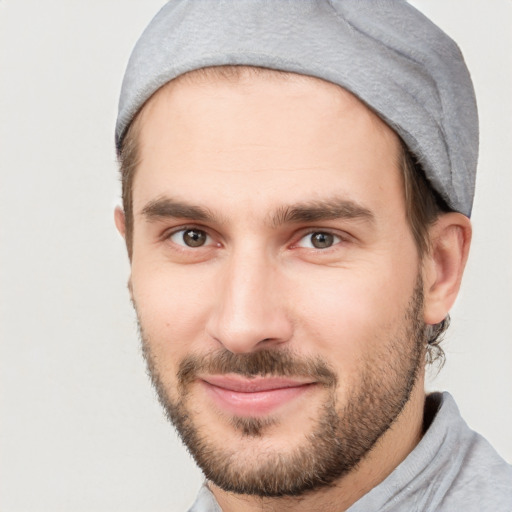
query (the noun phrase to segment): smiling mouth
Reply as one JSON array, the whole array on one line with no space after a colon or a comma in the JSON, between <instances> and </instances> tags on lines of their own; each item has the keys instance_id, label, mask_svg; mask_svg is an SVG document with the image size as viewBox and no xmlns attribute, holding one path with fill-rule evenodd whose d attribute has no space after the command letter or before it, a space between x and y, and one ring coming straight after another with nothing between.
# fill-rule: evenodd
<instances>
[{"instance_id":1,"label":"smiling mouth","mask_svg":"<svg viewBox=\"0 0 512 512\"><path fill-rule=\"evenodd\" d=\"M259 417L267 415L272 412L302 396L316 386L316 381L285 377L263 377L247 378L232 374L212 375L201 376L198 380L215 405L223 411L236 416L249 417Z\"/></svg>"}]
</instances>

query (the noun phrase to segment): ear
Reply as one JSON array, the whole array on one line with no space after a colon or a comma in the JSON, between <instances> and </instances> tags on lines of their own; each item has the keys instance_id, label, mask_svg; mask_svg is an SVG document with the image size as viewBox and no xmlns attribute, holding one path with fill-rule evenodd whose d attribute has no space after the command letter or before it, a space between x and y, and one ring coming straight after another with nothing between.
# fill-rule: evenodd
<instances>
[{"instance_id":1,"label":"ear","mask_svg":"<svg viewBox=\"0 0 512 512\"><path fill-rule=\"evenodd\" d=\"M424 320L426 324L436 324L442 321L448 314L457 296L459 291L463 273L468 257L472 231L470 220L464 215L457 213L448 213L440 216L429 230L431 248L430 253L426 255L423 268L424 290Z\"/></svg>"},{"instance_id":2,"label":"ear","mask_svg":"<svg viewBox=\"0 0 512 512\"><path fill-rule=\"evenodd\" d=\"M114 218L116 227L118 231L123 238L125 238L126 232L126 227L125 216L124 212L120 206L116 206L114 213Z\"/></svg>"}]
</instances>

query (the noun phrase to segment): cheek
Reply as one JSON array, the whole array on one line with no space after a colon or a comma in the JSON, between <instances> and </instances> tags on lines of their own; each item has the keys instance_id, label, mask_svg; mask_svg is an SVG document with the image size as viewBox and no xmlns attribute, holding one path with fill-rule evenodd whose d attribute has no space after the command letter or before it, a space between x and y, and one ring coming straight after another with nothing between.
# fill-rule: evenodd
<instances>
[{"instance_id":1,"label":"cheek","mask_svg":"<svg viewBox=\"0 0 512 512\"><path fill-rule=\"evenodd\" d=\"M397 275L393 268L366 270L361 272L338 269L328 275L309 275L308 280L295 287L294 300L298 312L303 311L296 321L304 331L302 343L310 344L310 350L314 350L333 364L340 364L345 372L349 372L375 348L380 347L396 334L403 324L405 312L414 287L415 273Z\"/></svg>"},{"instance_id":2,"label":"cheek","mask_svg":"<svg viewBox=\"0 0 512 512\"><path fill-rule=\"evenodd\" d=\"M181 268L177 270L168 265L153 265L149 263L140 264L134 259L132 266L132 292L140 322L145 334L151 345L151 350L154 355L160 358L164 358L168 364L173 364L192 351L201 346L204 341L204 329L210 302L214 296L212 290L208 288L208 281L201 272L191 268L185 269Z\"/></svg>"}]
</instances>

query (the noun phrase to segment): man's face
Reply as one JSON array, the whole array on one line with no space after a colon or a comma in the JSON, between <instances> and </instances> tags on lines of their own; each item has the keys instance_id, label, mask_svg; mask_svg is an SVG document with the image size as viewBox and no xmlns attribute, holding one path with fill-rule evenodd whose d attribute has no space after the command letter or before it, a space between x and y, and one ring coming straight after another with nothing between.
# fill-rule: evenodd
<instances>
[{"instance_id":1,"label":"man's face","mask_svg":"<svg viewBox=\"0 0 512 512\"><path fill-rule=\"evenodd\" d=\"M398 165L399 143L395 134L352 95L331 84L314 79L270 79L262 75L235 79L179 80L159 91L145 107L140 120L139 162L133 188L134 226L131 289L141 328L148 365L161 400L205 475L220 487L237 492L276 496L296 493L329 483L352 469L399 416L412 391L423 363L422 286L418 254L406 219L400 171Z\"/></svg>"}]
</instances>

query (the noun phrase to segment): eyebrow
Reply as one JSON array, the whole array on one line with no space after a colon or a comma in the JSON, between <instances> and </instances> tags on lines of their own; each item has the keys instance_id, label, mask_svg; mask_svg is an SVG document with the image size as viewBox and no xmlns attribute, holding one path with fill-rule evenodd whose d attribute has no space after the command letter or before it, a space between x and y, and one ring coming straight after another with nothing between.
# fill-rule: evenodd
<instances>
[{"instance_id":1,"label":"eyebrow","mask_svg":"<svg viewBox=\"0 0 512 512\"><path fill-rule=\"evenodd\" d=\"M370 223L374 222L375 218L374 214L367 208L354 201L340 198L330 198L332 199L314 201L281 207L271 216L271 224L275 227L289 223L307 223L330 220L347 219L362 220Z\"/></svg>"},{"instance_id":2,"label":"eyebrow","mask_svg":"<svg viewBox=\"0 0 512 512\"><path fill-rule=\"evenodd\" d=\"M180 218L190 220L206 222L215 222L216 218L209 210L200 206L191 205L168 197L162 197L151 201L145 205L141 212L144 217L149 221L167 218Z\"/></svg>"},{"instance_id":3,"label":"eyebrow","mask_svg":"<svg viewBox=\"0 0 512 512\"><path fill-rule=\"evenodd\" d=\"M331 199L313 201L282 206L270 214L270 225L275 228L285 224L307 223L330 220L345 219L362 220L373 224L375 217L370 210L354 201L340 198L329 198ZM177 218L204 222L221 224L220 220L209 209L177 200L169 197L161 197L147 203L141 211L142 215L149 221L167 218Z\"/></svg>"}]
</instances>

